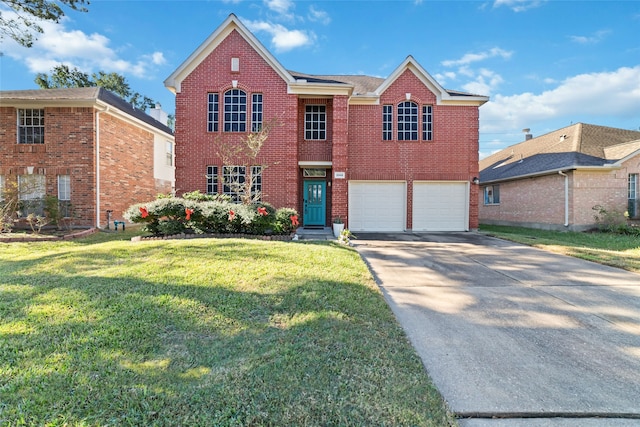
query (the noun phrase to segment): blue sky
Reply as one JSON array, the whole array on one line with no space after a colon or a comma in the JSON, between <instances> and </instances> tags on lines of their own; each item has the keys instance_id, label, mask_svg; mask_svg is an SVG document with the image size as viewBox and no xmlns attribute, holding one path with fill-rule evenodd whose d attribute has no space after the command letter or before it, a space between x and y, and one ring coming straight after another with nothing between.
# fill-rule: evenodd
<instances>
[{"instance_id":1,"label":"blue sky","mask_svg":"<svg viewBox=\"0 0 640 427\"><path fill-rule=\"evenodd\" d=\"M89 73L98 71L117 72L127 77L132 89L160 102L167 112L174 112L174 97L162 83L231 13L235 13L287 69L313 74L361 74L386 77L410 54L444 87L489 96L491 101L480 108L480 157L524 140L522 129L529 128L535 137L577 122L640 130L640 1L590 1L520 0L460 1L398 0L391 1L191 0L144 1L92 0L87 13L66 10L67 15L60 24L43 24L45 31L31 49L24 48L5 38L0 45L0 90L37 88L33 80L37 72L48 72L57 64L63 63ZM0 13L9 13L1 2Z\"/></svg>"}]
</instances>

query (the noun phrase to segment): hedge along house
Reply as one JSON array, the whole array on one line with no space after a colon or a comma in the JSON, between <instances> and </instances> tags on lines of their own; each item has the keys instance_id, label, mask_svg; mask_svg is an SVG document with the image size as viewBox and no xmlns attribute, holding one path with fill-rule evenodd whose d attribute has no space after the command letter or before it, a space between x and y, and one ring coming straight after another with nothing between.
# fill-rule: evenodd
<instances>
[{"instance_id":1,"label":"hedge along house","mask_svg":"<svg viewBox=\"0 0 640 427\"><path fill-rule=\"evenodd\" d=\"M489 98L461 92L445 90L409 55L387 79L366 76L320 75L305 74L286 70L232 13L165 81L165 86L176 94L176 191L181 193L197 190L209 193L225 193L235 196L230 181L246 179L248 166L258 176L253 189L261 193L262 200L278 207L294 207L302 214L301 222L304 227L326 226L339 216L352 231L397 231L466 230L478 228L477 186L472 184L478 173L478 110ZM225 161L219 151L220 144L234 144L275 118L279 125L272 129L253 165L242 164L241 159Z\"/></svg>"},{"instance_id":2,"label":"hedge along house","mask_svg":"<svg viewBox=\"0 0 640 427\"><path fill-rule=\"evenodd\" d=\"M640 132L594 125L578 123L535 138L528 135L525 141L507 148L480 161L480 183L482 192L480 196L480 222L484 224L513 225L535 228L578 231L593 228L595 223L593 207L598 205L610 212L628 213L631 219L640 219L639 193L640 159Z\"/></svg>"},{"instance_id":3,"label":"hedge along house","mask_svg":"<svg viewBox=\"0 0 640 427\"><path fill-rule=\"evenodd\" d=\"M175 185L174 156L174 137L171 129L152 116L134 108L127 102L105 89L94 87L79 88L0 91L0 186L6 190L12 183L17 184L23 207L20 213L23 217L30 213L43 214L43 199L48 195L58 197L64 216L73 217L73 225L103 227L107 225L107 211L111 211L111 220L122 219L122 214L131 204L155 198L158 193L171 193ZM158 107L150 113L161 119L164 113Z\"/></svg>"}]
</instances>

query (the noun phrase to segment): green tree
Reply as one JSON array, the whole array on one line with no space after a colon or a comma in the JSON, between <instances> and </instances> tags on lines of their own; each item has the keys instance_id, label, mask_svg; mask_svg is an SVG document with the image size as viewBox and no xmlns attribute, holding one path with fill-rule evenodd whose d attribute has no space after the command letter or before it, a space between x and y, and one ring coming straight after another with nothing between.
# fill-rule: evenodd
<instances>
[{"instance_id":1,"label":"green tree","mask_svg":"<svg viewBox=\"0 0 640 427\"><path fill-rule=\"evenodd\" d=\"M54 67L49 75L45 73L38 73L34 80L37 85L43 89L62 88L85 87L102 87L118 95L126 100L136 108L144 111L155 106L155 101L148 97L132 91L129 84L124 76L114 72L108 73L101 71L94 73L90 76L86 73L82 72L76 68L71 69L66 65L62 64Z\"/></svg>"},{"instance_id":2,"label":"green tree","mask_svg":"<svg viewBox=\"0 0 640 427\"><path fill-rule=\"evenodd\" d=\"M77 11L86 12L85 4L89 4L89 0L0 0L15 12L15 16L0 12L0 40L6 36L13 39L21 45L27 47L31 47L35 39L34 33L43 33L42 27L37 22L43 20L58 23L65 14L62 5Z\"/></svg>"}]
</instances>

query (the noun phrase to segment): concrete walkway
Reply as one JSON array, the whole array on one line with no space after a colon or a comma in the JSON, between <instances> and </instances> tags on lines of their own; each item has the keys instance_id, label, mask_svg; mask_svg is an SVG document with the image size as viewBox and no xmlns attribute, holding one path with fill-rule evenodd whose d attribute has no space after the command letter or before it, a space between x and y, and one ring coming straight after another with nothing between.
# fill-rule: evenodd
<instances>
[{"instance_id":1,"label":"concrete walkway","mask_svg":"<svg viewBox=\"0 0 640 427\"><path fill-rule=\"evenodd\" d=\"M429 374L463 427L576 426L640 426L640 275L492 238L476 233L443 234L359 235L353 243L375 276L388 302L423 361Z\"/></svg>"}]
</instances>

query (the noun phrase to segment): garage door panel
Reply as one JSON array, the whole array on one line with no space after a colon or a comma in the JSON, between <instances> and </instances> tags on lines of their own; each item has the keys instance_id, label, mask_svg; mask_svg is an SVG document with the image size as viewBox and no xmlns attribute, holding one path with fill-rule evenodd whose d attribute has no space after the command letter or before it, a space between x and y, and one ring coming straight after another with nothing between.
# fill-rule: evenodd
<instances>
[{"instance_id":1,"label":"garage door panel","mask_svg":"<svg viewBox=\"0 0 640 427\"><path fill-rule=\"evenodd\" d=\"M413 188L413 231L468 231L468 187L466 182L415 182Z\"/></svg>"},{"instance_id":2,"label":"garage door panel","mask_svg":"<svg viewBox=\"0 0 640 427\"><path fill-rule=\"evenodd\" d=\"M363 182L349 182L349 230L354 231L404 231L406 214L406 186L404 182L393 182L363 181Z\"/></svg>"}]
</instances>

